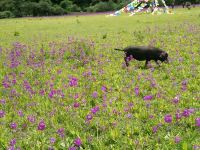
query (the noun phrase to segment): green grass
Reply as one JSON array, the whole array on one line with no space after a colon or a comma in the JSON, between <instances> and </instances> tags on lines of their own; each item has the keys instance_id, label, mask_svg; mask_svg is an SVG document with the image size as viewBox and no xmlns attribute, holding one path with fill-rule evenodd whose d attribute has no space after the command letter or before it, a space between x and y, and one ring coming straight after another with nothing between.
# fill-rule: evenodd
<instances>
[{"instance_id":1,"label":"green grass","mask_svg":"<svg viewBox=\"0 0 200 150\"><path fill-rule=\"evenodd\" d=\"M175 9L174 15L155 15L141 14L131 17L124 15L117 17L105 17L104 15L88 16L51 17L33 18L5 19L0 20L0 112L0 149L6 149L11 147L10 140L16 139L15 148L28 149L47 149L52 146L56 149L67 149L73 145L75 139L79 137L82 142L80 149L100 150L111 149L115 150L128 149L140 149L189 150L200 146L200 139L199 135L200 129L195 120L200 117L200 92L200 63L199 59L200 37L200 8L196 7L189 11L185 9ZM124 67L123 52L114 51L113 48L122 48L129 45L150 45L162 48L169 53L170 64L162 64L159 68L152 60L150 69L143 68L145 62L132 61L130 67ZM70 87L69 83L71 76L77 78L78 85ZM172 117L172 122L167 124L163 118L169 113ZM46 126L44 130L38 130L38 125L42 119ZM153 95L152 100L147 101L143 100L146 95ZM90 110L96 106L100 108L94 115ZM63 137L58 134L59 128L64 128ZM172 100L178 95L179 100L176 105ZM10 128L11 123L17 123L16 129ZM56 138L56 143L50 143L50 137ZM89 122L86 118L90 113L93 117ZM175 144L175 137L180 137L181 141ZM139 87L139 95L135 94L135 87ZM176 114L182 114L181 119L176 120ZM34 116L35 120L31 122L27 117ZM106 91L101 90L102 86L106 87ZM10 66L19 62L14 68ZM153 127L158 128L154 134ZM50 95L56 90L56 94ZM94 92L98 93L96 98ZM19 111L24 114L20 116Z\"/></svg>"},{"instance_id":2,"label":"green grass","mask_svg":"<svg viewBox=\"0 0 200 150\"><path fill-rule=\"evenodd\" d=\"M108 43L111 41L116 41L115 39L120 36L127 42L123 45L132 44L133 31L143 30L147 27L163 26L164 27L169 25L173 26L184 22L193 23L197 25L200 23L199 19L200 11L198 7L190 11L183 9L179 9L175 10L174 15L166 15L168 14L160 15L148 15L144 14L131 17L125 15L118 17L111 17L107 18L103 15L95 16L81 16L59 17L52 17L30 18L10 19L6 19L0 20L0 32L1 46L9 46L15 41L26 43L33 43L37 42L42 43L52 41L62 41L66 40L67 36L76 36L86 38L90 38L96 41L102 42L101 40L103 35L107 34L108 39L104 40ZM18 36L14 36L16 31L20 34Z\"/></svg>"}]
</instances>

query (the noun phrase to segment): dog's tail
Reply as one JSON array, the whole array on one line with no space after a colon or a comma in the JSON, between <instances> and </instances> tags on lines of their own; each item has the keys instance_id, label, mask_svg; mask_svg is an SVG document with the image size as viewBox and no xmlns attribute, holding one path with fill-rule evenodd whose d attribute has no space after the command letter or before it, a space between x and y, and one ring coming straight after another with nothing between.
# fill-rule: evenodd
<instances>
[{"instance_id":1,"label":"dog's tail","mask_svg":"<svg viewBox=\"0 0 200 150\"><path fill-rule=\"evenodd\" d=\"M123 49L116 48L113 50L121 51L125 51Z\"/></svg>"}]
</instances>

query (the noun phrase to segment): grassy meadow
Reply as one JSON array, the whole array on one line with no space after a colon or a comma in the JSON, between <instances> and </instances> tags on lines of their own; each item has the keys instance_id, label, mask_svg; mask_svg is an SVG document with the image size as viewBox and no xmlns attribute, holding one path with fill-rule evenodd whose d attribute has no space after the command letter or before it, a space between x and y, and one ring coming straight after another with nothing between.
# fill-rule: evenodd
<instances>
[{"instance_id":1,"label":"grassy meadow","mask_svg":"<svg viewBox=\"0 0 200 150\"><path fill-rule=\"evenodd\" d=\"M105 15L71 16L5 19L0 19L0 145L0 149L35 150L67 150L76 150L80 149L93 150L183 150L200 149L200 47L200 6L189 10L180 8L175 10L173 15L167 14L158 15L140 14L131 17L124 15L117 17L105 17ZM168 52L170 64L163 63L159 68L153 61L149 64L148 69L144 68L144 62L132 60L129 67L125 67L123 52L115 51L114 48L123 48L129 45L148 45L161 48Z\"/></svg>"}]
</instances>

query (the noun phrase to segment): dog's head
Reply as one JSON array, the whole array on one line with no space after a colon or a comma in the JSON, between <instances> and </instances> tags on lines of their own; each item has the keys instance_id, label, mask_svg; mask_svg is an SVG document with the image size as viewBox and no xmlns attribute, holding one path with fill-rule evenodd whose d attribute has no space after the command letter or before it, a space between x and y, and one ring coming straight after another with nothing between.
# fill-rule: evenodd
<instances>
[{"instance_id":1,"label":"dog's head","mask_svg":"<svg viewBox=\"0 0 200 150\"><path fill-rule=\"evenodd\" d=\"M169 63L168 58L168 53L164 52L162 52L159 57L159 60L163 62Z\"/></svg>"}]
</instances>

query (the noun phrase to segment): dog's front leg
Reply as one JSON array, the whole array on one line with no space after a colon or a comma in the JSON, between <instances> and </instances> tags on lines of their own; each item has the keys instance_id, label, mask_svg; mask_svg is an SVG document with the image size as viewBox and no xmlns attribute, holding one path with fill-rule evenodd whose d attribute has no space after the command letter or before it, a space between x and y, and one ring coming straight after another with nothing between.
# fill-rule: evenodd
<instances>
[{"instance_id":1,"label":"dog's front leg","mask_svg":"<svg viewBox=\"0 0 200 150\"><path fill-rule=\"evenodd\" d=\"M157 60L155 60L156 64L160 67L160 65Z\"/></svg>"},{"instance_id":2,"label":"dog's front leg","mask_svg":"<svg viewBox=\"0 0 200 150\"><path fill-rule=\"evenodd\" d=\"M147 59L145 63L145 69L147 66L149 61Z\"/></svg>"},{"instance_id":3,"label":"dog's front leg","mask_svg":"<svg viewBox=\"0 0 200 150\"><path fill-rule=\"evenodd\" d=\"M125 57L124 58L127 68L129 66L128 59L129 58Z\"/></svg>"}]
</instances>

